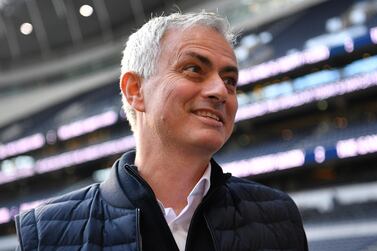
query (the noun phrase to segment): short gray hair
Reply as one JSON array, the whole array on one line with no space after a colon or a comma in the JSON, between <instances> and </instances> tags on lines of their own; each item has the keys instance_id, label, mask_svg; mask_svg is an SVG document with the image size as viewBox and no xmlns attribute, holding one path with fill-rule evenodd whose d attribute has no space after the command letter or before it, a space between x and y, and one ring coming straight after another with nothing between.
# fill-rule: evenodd
<instances>
[{"instance_id":1,"label":"short gray hair","mask_svg":"<svg viewBox=\"0 0 377 251\"><path fill-rule=\"evenodd\" d=\"M160 43L161 39L167 30L176 27L183 29L189 28L195 25L200 25L209 27L214 29L222 35L229 43L233 47L235 40L235 35L232 33L229 22L224 18L215 13L203 11L198 13L189 13L185 14L179 13L174 13L167 16L161 16L152 18L138 30L129 36L128 40L124 49L121 64L121 77L128 72L133 72L137 74L143 79L147 79L155 74L157 62L160 55ZM136 126L136 115L134 110L128 103L126 98L122 95L123 108L131 127L131 130L134 131Z\"/></svg>"}]
</instances>

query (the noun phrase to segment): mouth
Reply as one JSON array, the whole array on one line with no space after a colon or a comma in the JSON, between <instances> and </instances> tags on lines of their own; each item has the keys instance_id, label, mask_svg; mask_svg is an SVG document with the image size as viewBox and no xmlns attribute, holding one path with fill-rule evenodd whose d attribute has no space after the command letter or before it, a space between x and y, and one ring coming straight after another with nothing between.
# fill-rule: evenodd
<instances>
[{"instance_id":1,"label":"mouth","mask_svg":"<svg viewBox=\"0 0 377 251\"><path fill-rule=\"evenodd\" d=\"M193 113L196 114L198 116L211 119L215 121L223 123L223 120L221 115L213 111L205 110L198 110Z\"/></svg>"}]
</instances>

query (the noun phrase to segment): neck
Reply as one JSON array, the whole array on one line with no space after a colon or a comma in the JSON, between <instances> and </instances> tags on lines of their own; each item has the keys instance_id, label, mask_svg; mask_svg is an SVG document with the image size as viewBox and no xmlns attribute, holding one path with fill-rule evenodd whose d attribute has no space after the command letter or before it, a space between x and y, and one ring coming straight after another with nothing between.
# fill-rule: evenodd
<instances>
[{"instance_id":1,"label":"neck","mask_svg":"<svg viewBox=\"0 0 377 251\"><path fill-rule=\"evenodd\" d=\"M138 168L139 173L144 180L150 185L156 196L164 205L166 207L171 207L178 214L187 205L187 198L192 189L202 176L208 166L211 156L202 156L196 153L191 153L182 148L165 146L167 144L157 144L154 142L153 144L141 144L143 143L138 141L135 162L135 164Z\"/></svg>"}]
</instances>

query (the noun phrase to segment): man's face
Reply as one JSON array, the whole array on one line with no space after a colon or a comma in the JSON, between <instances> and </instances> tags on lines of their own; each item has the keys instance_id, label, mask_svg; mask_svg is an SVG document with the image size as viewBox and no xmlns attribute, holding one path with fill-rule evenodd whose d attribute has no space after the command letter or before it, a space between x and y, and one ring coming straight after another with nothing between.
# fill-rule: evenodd
<instances>
[{"instance_id":1,"label":"man's face","mask_svg":"<svg viewBox=\"0 0 377 251\"><path fill-rule=\"evenodd\" d=\"M145 108L143 116L143 127L150 131L159 138L163 144L195 151L212 154L219 150L230 136L233 129L235 116L237 108L236 87L238 72L236 59L233 50L223 36L211 28L203 26L194 26L183 31L176 29L168 30L162 40L160 57L157 63L156 73L143 83L143 89Z\"/></svg>"}]
</instances>

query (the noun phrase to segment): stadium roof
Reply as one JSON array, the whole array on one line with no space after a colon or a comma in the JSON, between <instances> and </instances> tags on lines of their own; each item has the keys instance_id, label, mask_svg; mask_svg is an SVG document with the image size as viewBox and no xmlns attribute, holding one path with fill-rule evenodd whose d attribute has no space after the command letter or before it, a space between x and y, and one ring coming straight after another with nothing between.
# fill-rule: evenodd
<instances>
[{"instance_id":1,"label":"stadium roof","mask_svg":"<svg viewBox=\"0 0 377 251\"><path fill-rule=\"evenodd\" d=\"M232 24L246 21L250 23L250 17L258 13L265 18L273 15L273 8L277 6L280 13L284 13L288 10L304 4L310 4L321 1L317 0L240 0L232 1L228 0L216 1L207 0L203 1L195 0L188 1L180 0L58 0L0 0L0 70L6 70L27 63L32 59L48 58L58 52L65 54L71 50L80 50L94 41L98 43L110 41L129 33L131 29L139 26L147 20L152 13L156 15L179 9L186 10L195 8L204 8L212 10L217 10L231 19ZM253 20L254 25L260 23ZM279 6L284 4L284 9Z\"/></svg>"}]
</instances>

